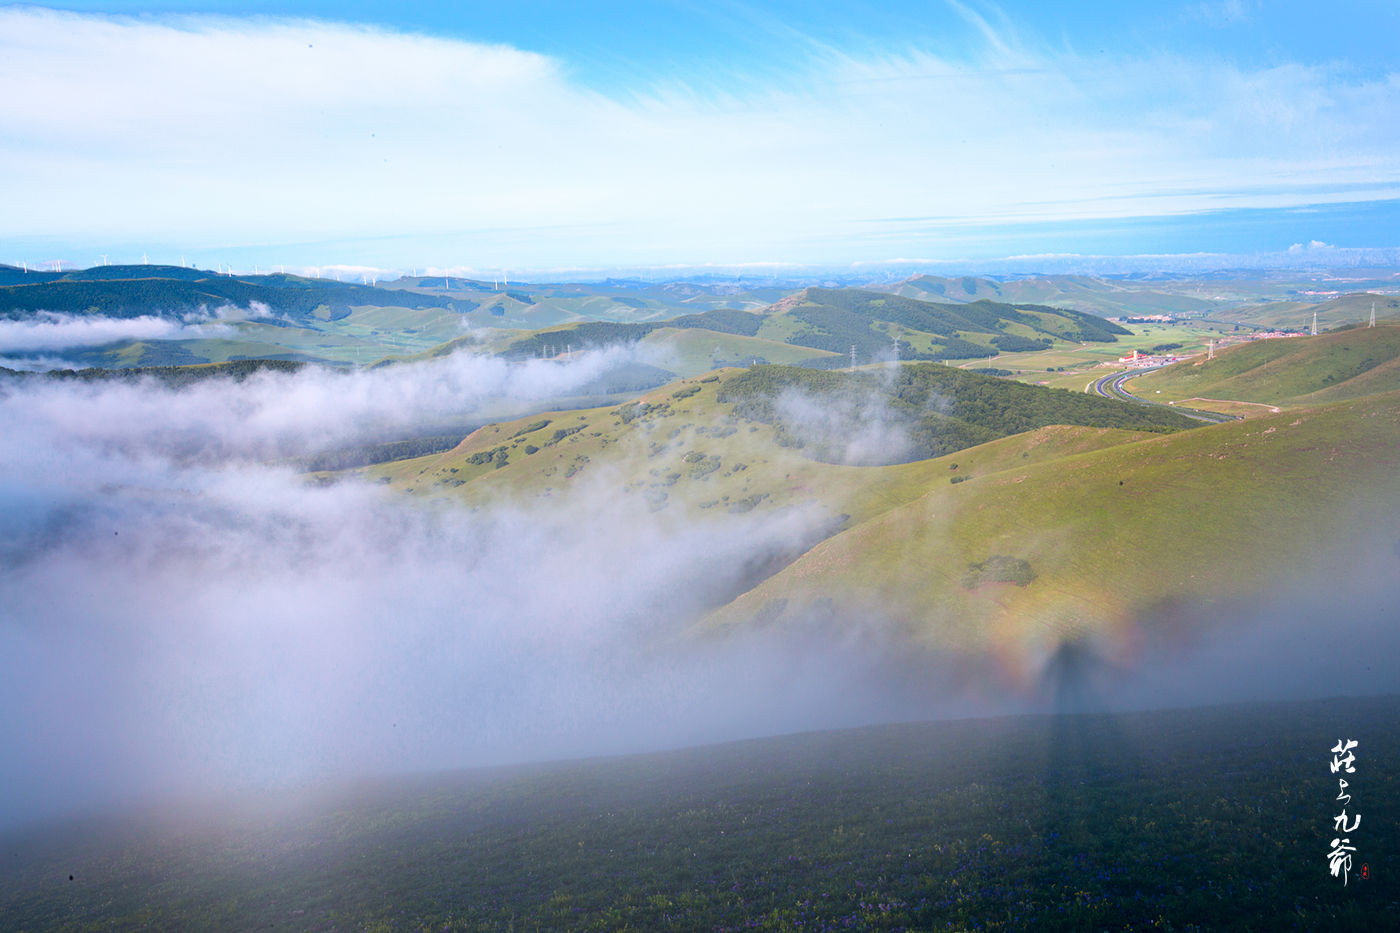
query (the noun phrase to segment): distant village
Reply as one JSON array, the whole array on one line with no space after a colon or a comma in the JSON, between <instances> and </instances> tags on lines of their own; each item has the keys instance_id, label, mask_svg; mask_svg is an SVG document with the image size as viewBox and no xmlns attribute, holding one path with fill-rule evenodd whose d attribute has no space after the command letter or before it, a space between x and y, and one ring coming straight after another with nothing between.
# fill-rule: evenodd
<instances>
[{"instance_id":1,"label":"distant village","mask_svg":"<svg viewBox=\"0 0 1400 933\"><path fill-rule=\"evenodd\" d=\"M1226 346L1259 340L1307 336L1305 331L1270 330L1252 332L1247 334L1223 336L1211 342L1207 352L1213 357L1215 350ZM1134 349L1131 354L1121 357L1115 362L1106 361L1101 365L1112 366L1125 366L1131 368L1153 368L1176 362L1182 357L1176 354L1161 354L1145 353ZM1126 317L1108 318L1112 322L1122 324L1149 323L1173 323L1176 319L1173 315L1155 314Z\"/></svg>"}]
</instances>

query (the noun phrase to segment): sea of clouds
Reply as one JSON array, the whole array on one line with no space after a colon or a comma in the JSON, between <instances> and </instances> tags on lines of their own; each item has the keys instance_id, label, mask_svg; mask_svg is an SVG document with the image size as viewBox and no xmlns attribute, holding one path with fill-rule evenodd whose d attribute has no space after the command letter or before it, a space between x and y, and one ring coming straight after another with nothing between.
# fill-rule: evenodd
<instances>
[{"instance_id":1,"label":"sea of clouds","mask_svg":"<svg viewBox=\"0 0 1400 933\"><path fill-rule=\"evenodd\" d=\"M465 353L423 363L347 373L315 368L170 388L154 380L78 382L34 375L0 381L0 743L6 749L0 824L158 795L280 785L346 776L643 750L862 723L1043 709L1064 684L1021 696L995 680L993 665L912 653L873 615L715 637L695 633L694 618L737 594L775 554L799 552L828 529L831 516L803 508L685 520L677 508L654 512L600 461L546 498L504 499L476 508L420 502L390 488L353 480L319 486L284 463L372 436L408 436L447 423L541 412L636 355L617 347L571 360L516 363ZM1077 648L1074 691L1094 708L1187 704L1275 696L1320 696L1396 689L1395 552L1384 528L1357 534L1357 578L1261 594L1258 602L1190 611L1177 627L1147 631L1131 670L1116 670L1087 643ZM819 441L852 420L852 459L887 441L894 422L863 400L826 413L787 398L788 412L807 411Z\"/></svg>"}]
</instances>

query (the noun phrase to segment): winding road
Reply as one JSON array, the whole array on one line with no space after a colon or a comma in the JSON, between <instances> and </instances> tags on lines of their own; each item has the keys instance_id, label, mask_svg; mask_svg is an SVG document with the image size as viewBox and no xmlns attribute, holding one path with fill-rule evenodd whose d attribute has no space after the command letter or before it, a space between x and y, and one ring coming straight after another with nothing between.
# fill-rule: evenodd
<instances>
[{"instance_id":1,"label":"winding road","mask_svg":"<svg viewBox=\"0 0 1400 933\"><path fill-rule=\"evenodd\" d=\"M1113 373L1095 380L1086 387L1086 391L1108 398L1137 403L1167 407L1190 418L1213 424L1237 420L1237 416L1230 415L1156 402L1133 395L1124 388L1124 382L1163 367L1154 366Z\"/></svg>"}]
</instances>

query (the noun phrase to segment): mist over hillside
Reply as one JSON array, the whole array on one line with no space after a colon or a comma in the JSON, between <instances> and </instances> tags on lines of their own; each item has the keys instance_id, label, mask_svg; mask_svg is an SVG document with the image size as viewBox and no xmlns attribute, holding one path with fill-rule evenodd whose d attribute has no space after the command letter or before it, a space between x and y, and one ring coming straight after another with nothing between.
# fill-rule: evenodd
<instances>
[{"instance_id":1,"label":"mist over hillside","mask_svg":"<svg viewBox=\"0 0 1400 933\"><path fill-rule=\"evenodd\" d=\"M604 354L562 366L458 355L442 361L354 374L274 371L171 388L154 381L21 380L0 384L0 414L10 437L0 458L3 702L21 714L6 718L3 742L26 767L5 779L5 821L145 794L308 780L327 774L409 770L651 748L902 716L902 693L869 672L881 663L878 635L855 627L831 640L757 636L725 644L683 639L680 630L701 609L725 597L748 567L810 539L820 517L801 509L714 526L671 521L586 482L546 503L500 501L487 510L423 509L398 493L352 481L322 487L267 461L355 438L367 421L479 417L502 399L529 402L575 392L605 365Z\"/></svg>"},{"instance_id":2,"label":"mist over hillside","mask_svg":"<svg viewBox=\"0 0 1400 933\"><path fill-rule=\"evenodd\" d=\"M616 495L629 472L648 466L647 449L596 463L546 496L499 494L471 504L417 497L361 478L318 484L278 462L352 442L376 424L411 434L445 421L511 417L569 395L641 350L616 348L560 362L455 354L427 362L348 373L303 366L169 385L153 378L80 380L17 376L0 383L0 414L9 440L0 454L0 615L0 700L12 711L0 738L25 768L6 777L4 821L83 809L138 796L314 781L329 775L415 770L670 747L797 730L1043 708L1045 692L1011 679L993 656L910 648L907 633L877 615L814 615L799 624L741 626L720 637L693 628L696 618L729 601L833 532L831 512L805 500L703 517ZM1091 675L1106 701L1137 706L1327 689L1325 676L1252 682L1220 671L1248 656L1251 671L1338 671L1320 644L1342 637L1383 656L1394 647L1380 620L1390 597L1385 529L1359 530L1353 540L1325 545L1355 551L1358 580L1333 577L1321 585L1300 567L1303 595L1272 591L1238 605L1182 608L1179 623L1155 630L1128 669L1105 654ZM1345 594L1352 611L1323 631L1311 627L1311 613ZM1350 680L1350 690L1381 690L1394 679L1380 668ZM858 416L867 424L886 402L873 395ZM797 436L824 429L794 421L786 428Z\"/></svg>"}]
</instances>

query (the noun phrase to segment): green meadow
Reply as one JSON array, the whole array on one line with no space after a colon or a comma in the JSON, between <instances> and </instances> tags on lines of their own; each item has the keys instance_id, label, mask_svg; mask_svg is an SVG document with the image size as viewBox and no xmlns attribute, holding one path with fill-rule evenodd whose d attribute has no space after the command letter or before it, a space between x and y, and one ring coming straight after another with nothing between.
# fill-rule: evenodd
<instances>
[{"instance_id":1,"label":"green meadow","mask_svg":"<svg viewBox=\"0 0 1400 933\"><path fill-rule=\"evenodd\" d=\"M235 337L129 343L95 350L92 360L128 369L21 378L187 381L323 364L409 367L469 346L519 365L537 356L635 342L654 364L627 376L644 385L472 427L449 425L290 462L314 484L366 481L421 508L485 510L578 497L636 504L659 523L742 534L754 519L812 513L811 535L666 637L670 648L707 648L746 636L883 646L878 675L918 698L963 695L1003 708L1048 708L1056 714L870 726L650 754L407 776L194 800L7 831L0 837L0 925L13 930L182 929L445 930L1170 930L1387 929L1400 925L1399 846L1400 703L1393 696L1109 714L1104 686L1223 635L1252 607L1281 608L1316 580L1355 582L1359 563L1383 568L1400 519L1400 328L1393 324L1231 346L1205 360L1206 342L1249 328L1222 318L1116 329L1035 303L1069 295L1179 310L1218 306L1184 286L1111 295L1087 280L1030 285L923 278L894 293L814 288L791 295L568 291L532 296L460 280L407 282L402 307L300 296L294 324L237 323ZM1361 735L1366 753L1358 874L1345 886L1326 869L1334 799L1326 752L1340 734ZM1170 410L1087 396L1084 386L1121 355L1168 346L1189 359L1129 383L1140 396L1248 411L1249 418L1205 427ZM1281 626L1239 663L1263 670ZM1370 663L1367 644L1337 646Z\"/></svg>"},{"instance_id":2,"label":"green meadow","mask_svg":"<svg viewBox=\"0 0 1400 933\"><path fill-rule=\"evenodd\" d=\"M797 427L733 400L738 387L766 378L873 390L895 370L799 375L803 370L761 367L680 380L620 405L550 412L480 428L449 451L358 471L417 498L462 502L472 507L568 495L576 489L635 499L675 517L739 523L748 514L816 505L830 520L829 535L778 572L710 614L697 632L803 624L815 617L877 618L916 644L1002 654L1015 665L1032 666L1050 645L1087 633L1128 640L1139 621L1181 601L1228 601L1263 592L1285 581L1320 541L1344 540L1350 529L1372 528L1394 515L1400 484L1393 452L1400 447L1400 393L1394 390L1211 426L1167 429L1147 422L1063 424L1068 410L994 440L978 442L979 422L935 421L936 431L962 430L969 439L966 449L881 465L855 465L832 459ZM968 569L998 554L1027 563L1032 580L963 585ZM994 378L962 373L968 391L1015 385ZM1340 346L1324 358L1345 372L1356 354ZM1167 412L1094 399L1127 416ZM1267 341L1234 349L1218 358L1226 363L1243 353L1291 341ZM1067 391L1054 398L1090 400Z\"/></svg>"},{"instance_id":3,"label":"green meadow","mask_svg":"<svg viewBox=\"0 0 1400 933\"><path fill-rule=\"evenodd\" d=\"M1275 406L1295 406L1357 398L1386 391L1400 383L1400 325L1385 322L1373 328L1362 326L1311 336L1262 340L1223 349L1212 359L1189 359L1131 381L1128 389L1139 394L1160 395L1163 400L1218 399L1260 403Z\"/></svg>"},{"instance_id":4,"label":"green meadow","mask_svg":"<svg viewBox=\"0 0 1400 933\"><path fill-rule=\"evenodd\" d=\"M1119 714L1085 713L895 725L779 737L656 754L373 780L300 792L274 789L240 799L204 799L0 835L0 915L14 932L148 929L432 931L481 930L1171 930L1390 929L1400 923L1400 877L1393 869L1400 813L1400 704L1391 696ZM1328 772L1329 748L1342 733L1360 737L1365 752L1355 789L1364 819L1347 885L1328 872L1335 780Z\"/></svg>"}]
</instances>

